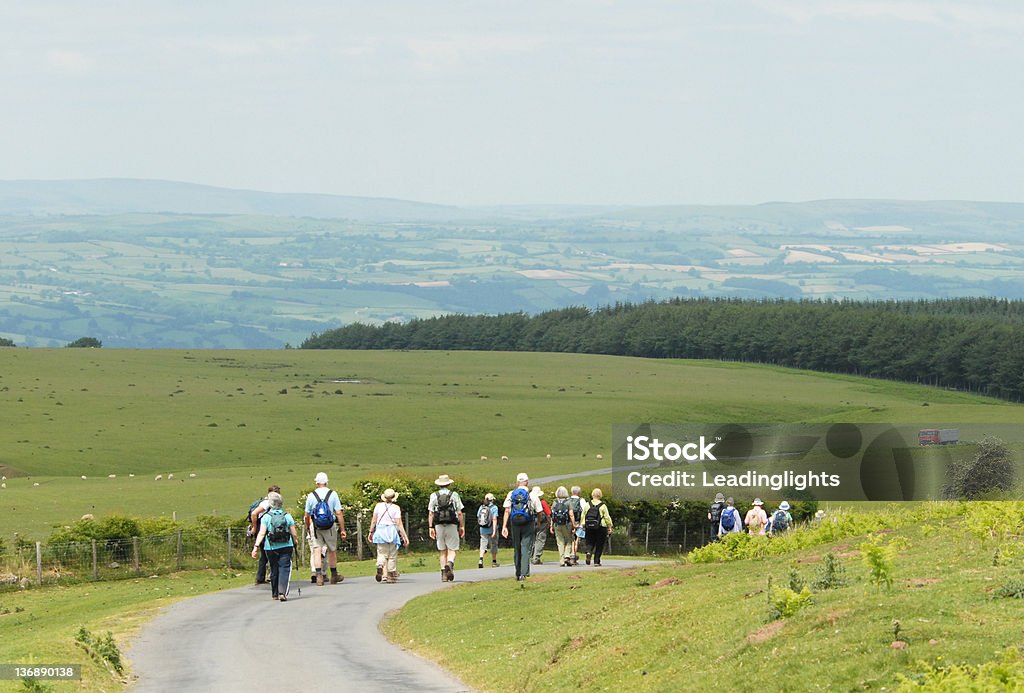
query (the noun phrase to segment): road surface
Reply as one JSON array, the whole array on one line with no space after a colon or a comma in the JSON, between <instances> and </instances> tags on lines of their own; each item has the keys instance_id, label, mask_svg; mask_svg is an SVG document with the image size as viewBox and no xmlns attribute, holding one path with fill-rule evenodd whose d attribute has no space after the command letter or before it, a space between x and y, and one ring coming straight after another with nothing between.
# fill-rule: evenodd
<instances>
[{"instance_id":1,"label":"road surface","mask_svg":"<svg viewBox=\"0 0 1024 693\"><path fill-rule=\"evenodd\" d=\"M342 584L319 587L308 582L308 573L297 571L294 576L307 578L293 582L289 602L273 602L268 586L249 586L204 595L172 604L145 627L128 652L137 681L134 693L163 693L175 691L227 693L260 690L280 692L321 690L383 693L387 691L469 691L467 686L437 666L391 644L378 629L383 617L416 596L462 583L491 579L515 579L512 565L493 568L457 570L455 583L440 583L439 571L403 574L397 584L378 584L373 577L348 578ZM533 574L591 571L594 567L560 568L553 562L531 568ZM603 568L625 567L645 562L605 559Z\"/></svg>"}]
</instances>

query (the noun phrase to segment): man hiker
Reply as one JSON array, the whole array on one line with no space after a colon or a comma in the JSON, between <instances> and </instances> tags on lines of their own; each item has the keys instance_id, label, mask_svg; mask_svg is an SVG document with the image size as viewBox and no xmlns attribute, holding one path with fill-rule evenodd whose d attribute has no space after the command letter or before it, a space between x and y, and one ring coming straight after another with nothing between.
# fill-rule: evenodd
<instances>
[{"instance_id":1,"label":"man hiker","mask_svg":"<svg viewBox=\"0 0 1024 693\"><path fill-rule=\"evenodd\" d=\"M707 516L709 523L711 541L716 541L719 537L719 531L721 515L725 507L725 498L723 493L717 493L713 502L710 506Z\"/></svg>"},{"instance_id":2,"label":"man hiker","mask_svg":"<svg viewBox=\"0 0 1024 693\"><path fill-rule=\"evenodd\" d=\"M721 537L729 533L738 533L742 531L742 522L739 512L734 506L734 499L730 497L725 500L725 507L722 512L719 520L718 537Z\"/></svg>"},{"instance_id":3,"label":"man hiker","mask_svg":"<svg viewBox=\"0 0 1024 693\"><path fill-rule=\"evenodd\" d=\"M251 505L249 525L246 533L248 537L255 537L258 533L262 516L271 509L270 493L280 493L280 486L272 485L267 488L267 496ZM268 560L262 543L257 542L254 547L259 549L257 571L255 581L256 585L266 584Z\"/></svg>"},{"instance_id":4,"label":"man hiker","mask_svg":"<svg viewBox=\"0 0 1024 693\"><path fill-rule=\"evenodd\" d=\"M308 494L305 504L304 523L309 531L311 543L311 550L316 578L316 584L322 586L324 582L324 571L322 550L313 550L326 547L327 558L331 573L330 582L335 585L344 579L337 571L337 548L339 535L341 539L347 539L342 508L337 493L328 487L328 476L321 471L315 478L316 488Z\"/></svg>"},{"instance_id":5,"label":"man hiker","mask_svg":"<svg viewBox=\"0 0 1024 693\"><path fill-rule=\"evenodd\" d=\"M454 581L454 564L460 545L460 539L465 536L464 513L464 505L458 493L450 488L453 481L446 473L434 481L439 488L431 494L428 504L428 524L430 537L436 541L441 569L441 581Z\"/></svg>"},{"instance_id":6,"label":"man hiker","mask_svg":"<svg viewBox=\"0 0 1024 693\"><path fill-rule=\"evenodd\" d=\"M478 568L483 568L484 557L489 549L492 557L492 567L498 567L497 557L498 547L498 521L499 511L494 494L488 492L485 496L485 502L478 508L477 515L480 537L480 543Z\"/></svg>"},{"instance_id":7,"label":"man hiker","mask_svg":"<svg viewBox=\"0 0 1024 693\"><path fill-rule=\"evenodd\" d=\"M577 486L572 486L570 490L570 496L569 501L575 519L574 526L571 559L569 563L574 566L578 564L578 549L580 541L584 539L585 533L582 523L582 507L583 501L580 495L581 491L581 487Z\"/></svg>"},{"instance_id":8,"label":"man hiker","mask_svg":"<svg viewBox=\"0 0 1024 693\"><path fill-rule=\"evenodd\" d=\"M528 474L520 473L517 477L517 486L506 497L503 503L504 511L502 529L502 537L512 539L516 579L521 582L530 575L530 564L536 533L536 517L543 512L539 498L530 494Z\"/></svg>"},{"instance_id":9,"label":"man hiker","mask_svg":"<svg viewBox=\"0 0 1024 693\"><path fill-rule=\"evenodd\" d=\"M790 504L786 501L782 501L778 509L774 512L769 520L767 532L770 537L786 531L793 525L793 519L790 511Z\"/></svg>"}]
</instances>

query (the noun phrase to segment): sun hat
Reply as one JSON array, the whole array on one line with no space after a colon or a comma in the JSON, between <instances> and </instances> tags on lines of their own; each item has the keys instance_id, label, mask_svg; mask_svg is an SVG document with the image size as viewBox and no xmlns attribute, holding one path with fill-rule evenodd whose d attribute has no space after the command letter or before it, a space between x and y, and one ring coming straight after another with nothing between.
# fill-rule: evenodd
<instances>
[{"instance_id":1,"label":"sun hat","mask_svg":"<svg viewBox=\"0 0 1024 693\"><path fill-rule=\"evenodd\" d=\"M443 474L437 478L434 483L439 486L447 486L453 483L453 481L447 474Z\"/></svg>"},{"instance_id":2,"label":"sun hat","mask_svg":"<svg viewBox=\"0 0 1024 693\"><path fill-rule=\"evenodd\" d=\"M272 508L279 508L283 507L283 498L281 494L276 492L271 492L267 494L267 499L270 503Z\"/></svg>"},{"instance_id":3,"label":"sun hat","mask_svg":"<svg viewBox=\"0 0 1024 693\"><path fill-rule=\"evenodd\" d=\"M716 502L720 503L725 501L725 498L723 493L717 493L715 497L714 502Z\"/></svg>"},{"instance_id":4,"label":"sun hat","mask_svg":"<svg viewBox=\"0 0 1024 693\"><path fill-rule=\"evenodd\" d=\"M755 498L753 501L753 505L758 506L763 506L763 501L759 498Z\"/></svg>"},{"instance_id":5,"label":"sun hat","mask_svg":"<svg viewBox=\"0 0 1024 693\"><path fill-rule=\"evenodd\" d=\"M786 501L782 501L779 506L779 510L787 511L791 508L790 507L789 503Z\"/></svg>"},{"instance_id":6,"label":"sun hat","mask_svg":"<svg viewBox=\"0 0 1024 693\"><path fill-rule=\"evenodd\" d=\"M396 491L391 488L387 488L380 496L382 501L392 500L392 501L396 500L398 495Z\"/></svg>"},{"instance_id":7,"label":"sun hat","mask_svg":"<svg viewBox=\"0 0 1024 693\"><path fill-rule=\"evenodd\" d=\"M538 486L534 486L531 490L531 495L535 495L538 497L542 497L544 494L543 490Z\"/></svg>"},{"instance_id":8,"label":"sun hat","mask_svg":"<svg viewBox=\"0 0 1024 693\"><path fill-rule=\"evenodd\" d=\"M487 493L485 496L485 501L494 501L496 498L494 494L492 493Z\"/></svg>"},{"instance_id":9,"label":"sun hat","mask_svg":"<svg viewBox=\"0 0 1024 693\"><path fill-rule=\"evenodd\" d=\"M328 476L323 472L318 472L315 478L315 484L321 484L326 485L328 482Z\"/></svg>"},{"instance_id":10,"label":"sun hat","mask_svg":"<svg viewBox=\"0 0 1024 693\"><path fill-rule=\"evenodd\" d=\"M528 482L529 478L527 474L525 473L519 473L517 476L516 480L517 484L520 484L524 482Z\"/></svg>"}]
</instances>

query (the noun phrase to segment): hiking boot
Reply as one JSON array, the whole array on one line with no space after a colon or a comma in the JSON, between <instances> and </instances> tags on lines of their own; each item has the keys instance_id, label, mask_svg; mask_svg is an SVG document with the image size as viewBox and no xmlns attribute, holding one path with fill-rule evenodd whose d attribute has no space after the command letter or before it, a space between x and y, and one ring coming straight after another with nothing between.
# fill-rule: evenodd
<instances>
[{"instance_id":1,"label":"hiking boot","mask_svg":"<svg viewBox=\"0 0 1024 693\"><path fill-rule=\"evenodd\" d=\"M344 580L344 576L337 573L332 573L330 580L330 584L338 584Z\"/></svg>"},{"instance_id":2,"label":"hiking boot","mask_svg":"<svg viewBox=\"0 0 1024 693\"><path fill-rule=\"evenodd\" d=\"M272 598L273 600L277 600L278 599L278 595L276 594L272 594Z\"/></svg>"},{"instance_id":3,"label":"hiking boot","mask_svg":"<svg viewBox=\"0 0 1024 693\"><path fill-rule=\"evenodd\" d=\"M382 565L377 565L376 570L376 574L375 579L378 583L382 581L384 567Z\"/></svg>"},{"instance_id":4,"label":"hiking boot","mask_svg":"<svg viewBox=\"0 0 1024 693\"><path fill-rule=\"evenodd\" d=\"M481 557L478 562L478 569L482 569L484 567L483 564L483 560Z\"/></svg>"},{"instance_id":5,"label":"hiking boot","mask_svg":"<svg viewBox=\"0 0 1024 693\"><path fill-rule=\"evenodd\" d=\"M254 585L258 586L260 585L269 584L267 580L255 580Z\"/></svg>"},{"instance_id":6,"label":"hiking boot","mask_svg":"<svg viewBox=\"0 0 1024 693\"><path fill-rule=\"evenodd\" d=\"M448 581L454 581L454 567L453 562L449 561L446 566L447 576Z\"/></svg>"},{"instance_id":7,"label":"hiking boot","mask_svg":"<svg viewBox=\"0 0 1024 693\"><path fill-rule=\"evenodd\" d=\"M539 558L534 558L532 562L533 565L542 565L542 560Z\"/></svg>"},{"instance_id":8,"label":"hiking boot","mask_svg":"<svg viewBox=\"0 0 1024 693\"><path fill-rule=\"evenodd\" d=\"M389 572L387 577L388 581L392 583L397 582L399 575L400 574L397 571L393 572Z\"/></svg>"},{"instance_id":9,"label":"hiking boot","mask_svg":"<svg viewBox=\"0 0 1024 693\"><path fill-rule=\"evenodd\" d=\"M316 583L319 587L324 585L324 576L321 572L316 575Z\"/></svg>"},{"instance_id":10,"label":"hiking boot","mask_svg":"<svg viewBox=\"0 0 1024 693\"><path fill-rule=\"evenodd\" d=\"M495 560L493 561L492 562L492 567L496 568L499 567L499 563Z\"/></svg>"},{"instance_id":11,"label":"hiking boot","mask_svg":"<svg viewBox=\"0 0 1024 693\"><path fill-rule=\"evenodd\" d=\"M279 600L280 602L284 602L288 601L288 599L286 595L280 595Z\"/></svg>"},{"instance_id":12,"label":"hiking boot","mask_svg":"<svg viewBox=\"0 0 1024 693\"><path fill-rule=\"evenodd\" d=\"M311 584L316 584L316 576L317 575L313 574L310 580Z\"/></svg>"},{"instance_id":13,"label":"hiking boot","mask_svg":"<svg viewBox=\"0 0 1024 693\"><path fill-rule=\"evenodd\" d=\"M586 564L589 565L591 564L591 554L588 552L585 559L586 560Z\"/></svg>"}]
</instances>

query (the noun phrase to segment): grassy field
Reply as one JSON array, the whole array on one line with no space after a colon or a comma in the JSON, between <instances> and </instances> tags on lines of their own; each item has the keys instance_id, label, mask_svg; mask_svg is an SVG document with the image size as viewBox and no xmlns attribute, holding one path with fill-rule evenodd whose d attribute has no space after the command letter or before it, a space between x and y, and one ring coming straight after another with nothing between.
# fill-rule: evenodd
<instances>
[{"instance_id":1,"label":"grassy field","mask_svg":"<svg viewBox=\"0 0 1024 693\"><path fill-rule=\"evenodd\" d=\"M533 577L523 586L513 582L469 585L415 599L384 627L392 641L440 663L479 690L699 690L712 681L736 690L795 691L830 690L894 690L899 674L912 675L936 665L977 664L997 659L997 651L1021 645L1020 600L994 598L1002 586L1019 583L1023 564L1019 552L1010 560L994 560L996 545L966 532L959 519L935 519L877 535L881 543L892 547L891 588L873 584L861 550L866 537L853 537L763 560L744 560L721 564L666 564L643 569L588 573L586 568L567 570L564 575ZM847 586L814 592L811 603L789 617L770 621L766 614L769 576L776 587L786 584L792 567L809 583L829 551L838 557L847 577ZM452 614L452 619L437 619L436 613Z\"/></svg>"},{"instance_id":2,"label":"grassy field","mask_svg":"<svg viewBox=\"0 0 1024 693\"><path fill-rule=\"evenodd\" d=\"M465 352L177 351L0 349L0 472L8 478L0 492L0 510L5 516L4 536L46 537L52 526L89 514L114 512L186 519L202 514L238 514L272 479L290 495L309 485L316 471L326 470L337 488L376 471L399 472L431 478L444 471L457 478L485 481L504 489L521 469L535 477L583 472L610 466L611 424L635 422L829 422L920 422L1024 422L1024 407L991 399L911 385L758 366L699 361L675 361L587 355ZM606 485L610 476L586 477Z\"/></svg>"}]
</instances>

